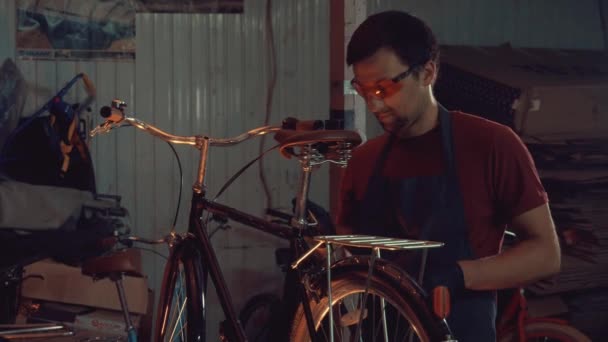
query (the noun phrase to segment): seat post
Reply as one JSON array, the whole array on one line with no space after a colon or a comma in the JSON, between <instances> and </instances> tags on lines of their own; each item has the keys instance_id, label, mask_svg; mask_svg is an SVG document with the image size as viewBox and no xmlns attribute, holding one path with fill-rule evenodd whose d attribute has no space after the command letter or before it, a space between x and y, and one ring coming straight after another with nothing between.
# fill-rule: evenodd
<instances>
[{"instance_id":1,"label":"seat post","mask_svg":"<svg viewBox=\"0 0 608 342\"><path fill-rule=\"evenodd\" d=\"M307 201L313 169L310 162L311 149L306 148L306 152L300 157L301 170L302 170L299 187L296 199L295 214L293 220L292 225L300 229L304 229L307 228L309 223L307 219Z\"/></svg>"},{"instance_id":2,"label":"seat post","mask_svg":"<svg viewBox=\"0 0 608 342\"><path fill-rule=\"evenodd\" d=\"M115 283L119 297L120 302L123 313L126 326L126 330L128 335L128 342L137 342L137 336L135 328L132 323L129 312L126 297L122 280L122 273L118 273L118 274L111 277L111 280Z\"/></svg>"}]
</instances>

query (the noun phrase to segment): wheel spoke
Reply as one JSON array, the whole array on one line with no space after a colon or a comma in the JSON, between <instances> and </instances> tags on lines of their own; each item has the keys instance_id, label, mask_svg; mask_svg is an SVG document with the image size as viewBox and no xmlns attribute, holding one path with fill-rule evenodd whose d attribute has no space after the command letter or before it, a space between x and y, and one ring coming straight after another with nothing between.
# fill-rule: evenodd
<instances>
[{"instance_id":1,"label":"wheel spoke","mask_svg":"<svg viewBox=\"0 0 608 342\"><path fill-rule=\"evenodd\" d=\"M184 314L184 309L186 308L187 298L184 298L183 302L180 301L182 305L179 305L179 313L172 332L169 341L173 341L173 339L178 328L179 328L179 334L181 338L182 341L187 341L187 339L185 335L185 329L187 325L187 321L185 324L184 321L185 321Z\"/></svg>"},{"instance_id":2,"label":"wheel spoke","mask_svg":"<svg viewBox=\"0 0 608 342\"><path fill-rule=\"evenodd\" d=\"M424 300L405 287L397 286L373 275L371 283L366 281L368 274L366 267L359 270L349 269L348 273L343 273L332 279L333 310L338 323L333 329L340 330L336 341L352 342L391 341L405 342L411 332L416 337L411 341L420 342L426 342L439 338L436 333L441 330L435 326L436 322L430 311L420 310L418 305ZM329 310L326 296L322 297L320 301L312 300L310 306L316 330L316 340L328 341L329 315ZM300 306L295 316L291 335L292 341L301 342L311 341L303 308ZM358 340L353 340L357 335L357 329L361 329Z\"/></svg>"},{"instance_id":3,"label":"wheel spoke","mask_svg":"<svg viewBox=\"0 0 608 342\"><path fill-rule=\"evenodd\" d=\"M164 283L161 291L170 291L169 302L163 305L167 305L167 310L164 311L165 321L161 322L162 330L157 330L156 340L172 342L176 341L183 342L189 341L193 337L200 337L203 331L202 320L193 324L189 324L188 319L192 314L192 312L202 312L204 300L204 294L198 288L198 284L202 284L202 269L199 258L193 257L191 259L179 260L172 270L175 272L169 279L173 279L173 285ZM201 292L201 297L197 296L193 297L188 296L189 291Z\"/></svg>"},{"instance_id":4,"label":"wheel spoke","mask_svg":"<svg viewBox=\"0 0 608 342\"><path fill-rule=\"evenodd\" d=\"M382 311L382 302L381 298L374 294L368 293L366 302L362 309L348 310L349 307L354 307L348 302L359 302L358 297L362 294L358 294L343 298L340 302L342 304L333 306L335 321L333 328L337 331L336 338L337 342L343 340L349 336L348 340L351 341L356 337L358 328L360 328L359 341L401 341L405 340L408 334L412 331L408 319L404 314L392 306L389 301L384 300L384 306L386 311ZM329 315L326 314L319 326L318 334L322 340L328 341ZM364 317L360 323L359 317ZM361 315L361 310L366 311ZM347 336L346 332L350 332Z\"/></svg>"}]
</instances>

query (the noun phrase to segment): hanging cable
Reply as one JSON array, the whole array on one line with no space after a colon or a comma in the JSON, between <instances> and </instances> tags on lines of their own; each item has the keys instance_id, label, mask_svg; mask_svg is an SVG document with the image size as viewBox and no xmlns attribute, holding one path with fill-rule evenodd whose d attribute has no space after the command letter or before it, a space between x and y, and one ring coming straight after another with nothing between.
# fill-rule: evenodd
<instances>
[{"instance_id":1,"label":"hanging cable","mask_svg":"<svg viewBox=\"0 0 608 342\"><path fill-rule=\"evenodd\" d=\"M220 197L229 186L245 171L253 164L257 161L262 161L262 157L268 152L272 151L280 146L280 144L278 144L264 151L244 166L231 177L220 189L215 197L213 197L212 202L216 201L218 197Z\"/></svg>"},{"instance_id":2,"label":"hanging cable","mask_svg":"<svg viewBox=\"0 0 608 342\"><path fill-rule=\"evenodd\" d=\"M174 232L177 223L181 202L183 186L183 171L181 163L181 161L177 152L174 147L171 143L167 142L167 143L173 152L177 162L179 173L179 190L178 194L176 210L175 212L174 219L171 226L171 232Z\"/></svg>"},{"instance_id":3,"label":"hanging cable","mask_svg":"<svg viewBox=\"0 0 608 342\"><path fill-rule=\"evenodd\" d=\"M267 0L266 5L265 21L266 27L266 33L267 37L266 41L270 53L268 58L270 75L267 89L265 109L266 113L263 125L268 127L270 120L274 90L276 83L276 54L274 42L274 36L272 22L272 0ZM258 164L259 168L259 175L266 199L266 208L272 208L272 197L266 178L263 159L260 159ZM260 141L259 150L259 154L262 155L264 151L266 135L263 135Z\"/></svg>"},{"instance_id":4,"label":"hanging cable","mask_svg":"<svg viewBox=\"0 0 608 342\"><path fill-rule=\"evenodd\" d=\"M168 260L168 256L164 255L161 253L151 248L136 246L138 247L131 247L133 248L149 252L157 255L158 256L162 257L164 260Z\"/></svg>"}]
</instances>

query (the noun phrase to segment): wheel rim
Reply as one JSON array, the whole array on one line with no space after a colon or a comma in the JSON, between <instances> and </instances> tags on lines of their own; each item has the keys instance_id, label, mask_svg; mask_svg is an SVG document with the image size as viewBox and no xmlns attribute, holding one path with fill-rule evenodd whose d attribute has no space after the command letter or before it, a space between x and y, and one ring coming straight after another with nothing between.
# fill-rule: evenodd
<instances>
[{"instance_id":1,"label":"wheel rim","mask_svg":"<svg viewBox=\"0 0 608 342\"><path fill-rule=\"evenodd\" d=\"M250 342L258 342L265 341L269 340L270 324L272 318L271 305L270 303L267 305L258 307L251 315L247 322L241 322L244 326L246 336Z\"/></svg>"},{"instance_id":2,"label":"wheel rim","mask_svg":"<svg viewBox=\"0 0 608 342\"><path fill-rule=\"evenodd\" d=\"M368 341L421 341L420 330L415 319L411 319L411 314L399 308L391 299L376 293L368 293L365 307L361 310L361 304L365 294L361 291L354 290L344 294L338 298L334 298L332 307L334 319L334 341L350 341L359 335L359 340ZM322 340L330 340L329 319L327 301L324 301L325 305L321 306L322 310L315 323L317 331L317 337ZM382 311L383 303L385 309Z\"/></svg>"},{"instance_id":3,"label":"wheel rim","mask_svg":"<svg viewBox=\"0 0 608 342\"><path fill-rule=\"evenodd\" d=\"M526 342L591 342L591 339L575 328L567 324L551 322L525 322ZM517 330L513 329L499 337L498 341L505 342L517 341L518 337Z\"/></svg>"}]
</instances>

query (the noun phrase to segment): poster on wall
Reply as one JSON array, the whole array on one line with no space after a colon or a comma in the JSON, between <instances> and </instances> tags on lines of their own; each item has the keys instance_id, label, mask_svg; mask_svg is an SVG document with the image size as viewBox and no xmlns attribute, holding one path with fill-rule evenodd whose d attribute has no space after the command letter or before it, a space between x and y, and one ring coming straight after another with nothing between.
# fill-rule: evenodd
<instances>
[{"instance_id":1,"label":"poster on wall","mask_svg":"<svg viewBox=\"0 0 608 342\"><path fill-rule=\"evenodd\" d=\"M135 59L135 13L243 13L243 0L78 0L16 0L16 48L19 58L38 59Z\"/></svg>"},{"instance_id":2,"label":"poster on wall","mask_svg":"<svg viewBox=\"0 0 608 342\"><path fill-rule=\"evenodd\" d=\"M179 13L243 13L244 0L137 0L137 12L156 12Z\"/></svg>"},{"instance_id":3,"label":"poster on wall","mask_svg":"<svg viewBox=\"0 0 608 342\"><path fill-rule=\"evenodd\" d=\"M87 59L110 58L134 58L135 52L135 10L129 1L118 0L110 1L31 0L17 0L17 9L16 49L19 57L23 58L46 59Z\"/></svg>"}]
</instances>

